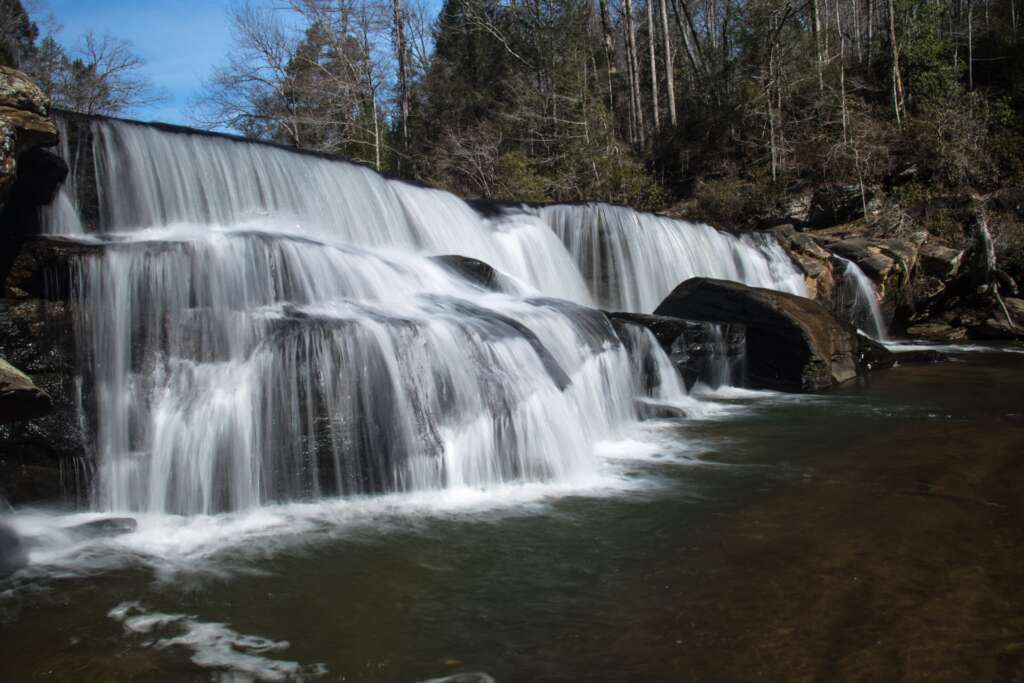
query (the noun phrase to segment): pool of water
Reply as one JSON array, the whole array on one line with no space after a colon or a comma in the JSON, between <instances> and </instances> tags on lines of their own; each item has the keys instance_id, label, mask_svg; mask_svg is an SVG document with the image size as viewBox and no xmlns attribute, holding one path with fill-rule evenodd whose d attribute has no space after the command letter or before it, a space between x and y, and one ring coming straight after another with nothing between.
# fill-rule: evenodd
<instances>
[{"instance_id":1,"label":"pool of water","mask_svg":"<svg viewBox=\"0 0 1024 683\"><path fill-rule=\"evenodd\" d=\"M770 595L773 585L790 585L803 554L793 550L816 539L794 538L778 528L786 515L830 514L831 490L870 497L936 457L938 443L985 452L986 444L1024 438L1024 355L974 352L942 364L897 368L828 394L798 396L726 390L709 397L722 407L706 419L647 424L633 439L604 448L602 475L590 481L425 495L405 495L268 508L252 513L199 518L141 518L138 532L114 539L72 543L58 527L92 517L22 510L6 521L35 543L30 568L0 583L4 680L113 681L280 680L415 681L730 680L741 665L754 681L759 653L750 633L768 623L750 604L752 586Z\"/></svg>"}]
</instances>

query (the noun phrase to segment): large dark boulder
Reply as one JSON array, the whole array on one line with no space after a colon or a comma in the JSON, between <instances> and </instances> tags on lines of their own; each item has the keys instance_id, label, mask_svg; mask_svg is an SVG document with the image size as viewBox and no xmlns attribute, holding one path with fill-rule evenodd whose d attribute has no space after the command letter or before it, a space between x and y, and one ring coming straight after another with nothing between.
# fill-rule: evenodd
<instances>
[{"instance_id":1,"label":"large dark boulder","mask_svg":"<svg viewBox=\"0 0 1024 683\"><path fill-rule=\"evenodd\" d=\"M837 320L824 306L807 298L766 289L748 287L739 283L703 278L693 278L679 285L656 309L655 314L716 323L745 325L746 331L746 350L747 376L750 386L789 391L815 391L848 381L856 376L857 341L852 327Z\"/></svg>"}]
</instances>

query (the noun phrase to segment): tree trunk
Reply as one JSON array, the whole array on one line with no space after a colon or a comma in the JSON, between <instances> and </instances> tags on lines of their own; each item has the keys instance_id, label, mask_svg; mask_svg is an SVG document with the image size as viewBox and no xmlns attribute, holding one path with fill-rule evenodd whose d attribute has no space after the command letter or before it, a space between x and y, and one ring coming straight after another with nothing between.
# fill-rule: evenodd
<instances>
[{"instance_id":1,"label":"tree trunk","mask_svg":"<svg viewBox=\"0 0 1024 683\"><path fill-rule=\"evenodd\" d=\"M394 28L395 49L397 54L398 74L398 85L400 105L400 122L403 150L407 153L409 149L409 132L408 128L410 109L409 83L407 58L408 54L404 26L404 16L402 6L402 0L393 0Z\"/></svg>"},{"instance_id":2,"label":"tree trunk","mask_svg":"<svg viewBox=\"0 0 1024 683\"><path fill-rule=\"evenodd\" d=\"M899 51L897 41L895 23L895 0L889 0L888 7L889 30L892 54L892 89L894 109L898 127L902 125L902 119L904 115L903 87L899 64Z\"/></svg>"},{"instance_id":3,"label":"tree trunk","mask_svg":"<svg viewBox=\"0 0 1024 683\"><path fill-rule=\"evenodd\" d=\"M973 26L972 22L973 10L973 0L967 0L967 26L968 48L968 76L969 90L973 91L974 87L973 80Z\"/></svg>"},{"instance_id":4,"label":"tree trunk","mask_svg":"<svg viewBox=\"0 0 1024 683\"><path fill-rule=\"evenodd\" d=\"M608 104L610 112L614 110L613 76L615 72L615 49L611 23L608 6L608 0L600 0L599 6L603 37L606 65L608 85Z\"/></svg>"},{"instance_id":5,"label":"tree trunk","mask_svg":"<svg viewBox=\"0 0 1024 683\"><path fill-rule=\"evenodd\" d=\"M669 28L666 0L660 0L660 5L664 46L664 58L666 78L667 94L671 127L677 126L677 114L674 87L674 70L672 49Z\"/></svg>"},{"instance_id":6,"label":"tree trunk","mask_svg":"<svg viewBox=\"0 0 1024 683\"><path fill-rule=\"evenodd\" d=\"M647 20L651 82L653 122L655 132L660 129L659 94L656 61L656 47L653 12L654 0L646 0Z\"/></svg>"},{"instance_id":7,"label":"tree trunk","mask_svg":"<svg viewBox=\"0 0 1024 683\"><path fill-rule=\"evenodd\" d=\"M639 79L639 65L636 44L636 38L633 20L633 9L632 0L623 0L623 11L625 15L625 19L627 38L627 57L631 74L631 94L633 102L634 117L636 124L636 141L640 147L645 147L645 130Z\"/></svg>"}]
</instances>

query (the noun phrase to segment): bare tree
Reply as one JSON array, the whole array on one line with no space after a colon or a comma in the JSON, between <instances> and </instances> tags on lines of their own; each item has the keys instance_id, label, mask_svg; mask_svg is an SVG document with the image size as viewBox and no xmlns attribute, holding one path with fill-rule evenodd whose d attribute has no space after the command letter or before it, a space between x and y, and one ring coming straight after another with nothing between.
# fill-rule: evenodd
<instances>
[{"instance_id":1,"label":"bare tree","mask_svg":"<svg viewBox=\"0 0 1024 683\"><path fill-rule=\"evenodd\" d=\"M157 90L148 79L140 73L146 63L134 53L131 42L106 34L98 35L89 31L83 36L59 75L56 90L52 96L56 105L89 114L115 115L127 112L138 107L156 103L166 98L165 94Z\"/></svg>"}]
</instances>

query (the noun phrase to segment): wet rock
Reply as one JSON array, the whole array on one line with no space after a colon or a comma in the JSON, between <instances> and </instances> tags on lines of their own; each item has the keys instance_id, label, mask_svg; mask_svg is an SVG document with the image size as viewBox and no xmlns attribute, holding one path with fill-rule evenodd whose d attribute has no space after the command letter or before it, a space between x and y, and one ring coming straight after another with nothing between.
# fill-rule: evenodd
<instances>
[{"instance_id":1,"label":"wet rock","mask_svg":"<svg viewBox=\"0 0 1024 683\"><path fill-rule=\"evenodd\" d=\"M964 340L967 336L967 330L962 327L955 327L948 324L936 322L930 322L913 325L907 328L907 334L914 338L919 338L931 341L944 342L955 342Z\"/></svg>"},{"instance_id":2,"label":"wet rock","mask_svg":"<svg viewBox=\"0 0 1024 683\"><path fill-rule=\"evenodd\" d=\"M689 417L687 411L681 407L661 402L647 398L637 398L634 403L637 413L641 420L670 419L676 419Z\"/></svg>"},{"instance_id":3,"label":"wet rock","mask_svg":"<svg viewBox=\"0 0 1024 683\"><path fill-rule=\"evenodd\" d=\"M0 423L7 423L18 422L46 415L52 409L52 401L49 395L34 384L30 378L5 360L0 357Z\"/></svg>"},{"instance_id":4,"label":"wet rock","mask_svg":"<svg viewBox=\"0 0 1024 683\"><path fill-rule=\"evenodd\" d=\"M787 391L815 391L855 378L856 337L851 327L839 321L822 305L806 298L776 291L749 287L733 282L694 277L679 285L656 309L655 314L716 323L745 325L747 375L752 386Z\"/></svg>"},{"instance_id":5,"label":"wet rock","mask_svg":"<svg viewBox=\"0 0 1024 683\"><path fill-rule=\"evenodd\" d=\"M723 325L715 329L711 323L685 320L669 316L616 312L607 315L618 331L622 325L638 325L649 330L680 373L687 388L699 381L715 385L719 368L741 363L745 354L746 342L745 331L741 325ZM622 338L628 337L620 332Z\"/></svg>"},{"instance_id":6,"label":"wet rock","mask_svg":"<svg viewBox=\"0 0 1024 683\"><path fill-rule=\"evenodd\" d=\"M27 565L28 558L21 538L14 530L0 521L0 578L8 575Z\"/></svg>"},{"instance_id":7,"label":"wet rock","mask_svg":"<svg viewBox=\"0 0 1024 683\"><path fill-rule=\"evenodd\" d=\"M431 257L432 259L467 280L483 288L496 291L500 290L498 273L492 266L480 260L460 255L443 255Z\"/></svg>"},{"instance_id":8,"label":"wet rock","mask_svg":"<svg viewBox=\"0 0 1024 683\"><path fill-rule=\"evenodd\" d=\"M114 517L90 521L67 528L66 531L82 539L89 539L116 536L134 532L137 528L137 521L130 517Z\"/></svg>"},{"instance_id":9,"label":"wet rock","mask_svg":"<svg viewBox=\"0 0 1024 683\"><path fill-rule=\"evenodd\" d=\"M22 243L13 261L9 266L4 279L4 294L11 298L19 299L30 298L65 301L70 297L71 277L76 261L83 257L102 254L103 247L95 244L84 243L62 237L44 236L29 238Z\"/></svg>"}]
</instances>

